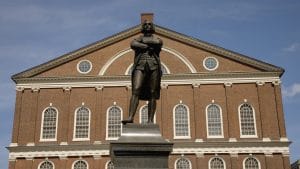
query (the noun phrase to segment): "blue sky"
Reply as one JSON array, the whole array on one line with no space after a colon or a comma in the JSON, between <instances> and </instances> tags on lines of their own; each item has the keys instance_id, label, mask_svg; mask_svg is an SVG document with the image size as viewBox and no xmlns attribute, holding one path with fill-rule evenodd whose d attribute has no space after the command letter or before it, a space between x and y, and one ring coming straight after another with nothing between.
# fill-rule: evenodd
<instances>
[{"instance_id":1,"label":"blue sky","mask_svg":"<svg viewBox=\"0 0 300 169\"><path fill-rule=\"evenodd\" d=\"M284 108L288 138L293 142L290 148L292 162L300 158L300 136L299 132L300 126L299 122L300 116L299 108L300 102L300 78L299 74L300 52L300 0L274 0L270 1L260 0L245 1L239 0L231 0L223 1L209 0L205 1L199 0L167 0L163 1L153 0L137 0L81 1L77 0L67 1L56 0L46 1L17 0L11 1L1 0L0 5L0 90L0 164L3 168L7 168L8 158L8 152L4 147L10 143L14 109L15 95L15 85L9 77L14 74L96 41L136 25L140 23L140 12L153 12L155 16L155 23L159 25L176 31L214 44L249 56L284 68L286 71L282 78Z\"/></svg>"}]
</instances>

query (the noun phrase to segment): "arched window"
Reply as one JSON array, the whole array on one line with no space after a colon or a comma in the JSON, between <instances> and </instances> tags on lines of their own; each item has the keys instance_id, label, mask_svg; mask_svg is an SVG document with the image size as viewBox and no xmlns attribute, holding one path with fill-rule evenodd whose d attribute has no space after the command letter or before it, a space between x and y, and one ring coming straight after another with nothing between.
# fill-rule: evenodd
<instances>
[{"instance_id":1,"label":"arched window","mask_svg":"<svg viewBox=\"0 0 300 169\"><path fill-rule=\"evenodd\" d=\"M225 168L225 163L221 158L215 157L211 159L210 158L209 165L209 169L225 169L226 167Z\"/></svg>"},{"instance_id":2,"label":"arched window","mask_svg":"<svg viewBox=\"0 0 300 169\"><path fill-rule=\"evenodd\" d=\"M184 158L182 158L178 159L175 163L175 169L191 169L192 168L191 163L188 159Z\"/></svg>"},{"instance_id":3,"label":"arched window","mask_svg":"<svg viewBox=\"0 0 300 169\"><path fill-rule=\"evenodd\" d=\"M260 165L258 160L252 157L250 157L244 160L244 166L243 164L244 168L245 169L260 169Z\"/></svg>"},{"instance_id":4,"label":"arched window","mask_svg":"<svg viewBox=\"0 0 300 169\"><path fill-rule=\"evenodd\" d=\"M121 125L122 115L122 111L120 107L113 105L115 106L110 107L107 112L107 131L106 138L109 140L115 140L119 138L121 134Z\"/></svg>"},{"instance_id":5,"label":"arched window","mask_svg":"<svg viewBox=\"0 0 300 169\"><path fill-rule=\"evenodd\" d=\"M57 109L53 107L48 107L50 108L46 108L43 112L42 120L41 137L40 139L43 141L54 141L56 140L57 130L57 125L58 113Z\"/></svg>"},{"instance_id":6,"label":"arched window","mask_svg":"<svg viewBox=\"0 0 300 169\"><path fill-rule=\"evenodd\" d=\"M83 107L78 108L75 113L75 117L74 134L74 140L87 140L89 139L90 121L90 110L88 108L81 106Z\"/></svg>"},{"instance_id":7,"label":"arched window","mask_svg":"<svg viewBox=\"0 0 300 169\"><path fill-rule=\"evenodd\" d=\"M79 160L73 163L73 169L88 169L88 165L87 162L86 162L82 160Z\"/></svg>"},{"instance_id":8,"label":"arched window","mask_svg":"<svg viewBox=\"0 0 300 169\"><path fill-rule=\"evenodd\" d=\"M107 162L106 167L106 169L114 169L114 166L112 161L108 161L110 162Z\"/></svg>"},{"instance_id":9,"label":"arched window","mask_svg":"<svg viewBox=\"0 0 300 169\"><path fill-rule=\"evenodd\" d=\"M39 166L38 169L54 169L54 164L48 161L46 161L42 162Z\"/></svg>"},{"instance_id":10,"label":"arched window","mask_svg":"<svg viewBox=\"0 0 300 169\"><path fill-rule=\"evenodd\" d=\"M146 124L148 121L148 105L145 105L141 107L140 110L140 117L139 115L140 119L140 123L142 124ZM154 119L153 118L155 124L156 119L155 121L156 114L155 112Z\"/></svg>"},{"instance_id":11,"label":"arched window","mask_svg":"<svg viewBox=\"0 0 300 169\"><path fill-rule=\"evenodd\" d=\"M190 133L189 118L189 114L188 107L182 104L178 104L178 105L174 107L173 113L174 129L174 138L190 138Z\"/></svg>"},{"instance_id":12,"label":"arched window","mask_svg":"<svg viewBox=\"0 0 300 169\"><path fill-rule=\"evenodd\" d=\"M207 130L207 136L211 138L218 138L223 137L223 131L222 118L222 114L221 110L219 106L215 104L211 104L207 106L206 111Z\"/></svg>"},{"instance_id":13,"label":"arched window","mask_svg":"<svg viewBox=\"0 0 300 169\"><path fill-rule=\"evenodd\" d=\"M169 70L164 63L161 63L161 70L163 74L170 74L170 71ZM128 70L124 73L127 75L131 75L133 67L133 64L132 64L126 69Z\"/></svg>"},{"instance_id":14,"label":"arched window","mask_svg":"<svg viewBox=\"0 0 300 169\"><path fill-rule=\"evenodd\" d=\"M240 125L241 138L242 137L250 137L248 136L256 137L256 130L255 115L254 111L251 105L247 103L245 103L241 105L239 109Z\"/></svg>"}]
</instances>

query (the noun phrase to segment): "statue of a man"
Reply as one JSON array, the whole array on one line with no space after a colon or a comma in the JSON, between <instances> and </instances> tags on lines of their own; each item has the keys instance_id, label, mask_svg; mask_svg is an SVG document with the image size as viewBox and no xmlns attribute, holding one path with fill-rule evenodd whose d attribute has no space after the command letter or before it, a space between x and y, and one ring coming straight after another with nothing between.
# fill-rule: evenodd
<instances>
[{"instance_id":1,"label":"statue of a man","mask_svg":"<svg viewBox=\"0 0 300 169\"><path fill-rule=\"evenodd\" d=\"M156 101L160 96L160 85L162 73L161 70L161 65L159 56L162 46L162 40L158 38L153 36L153 34L155 31L153 23L146 20L142 25L142 33L144 34L131 42L131 47L135 52L134 62L133 67L131 79L132 83L132 95L130 100L129 115L129 119L121 121L124 124L129 123L133 123L134 117L140 100L148 100L148 123L153 123L154 116L156 108Z\"/></svg>"}]
</instances>

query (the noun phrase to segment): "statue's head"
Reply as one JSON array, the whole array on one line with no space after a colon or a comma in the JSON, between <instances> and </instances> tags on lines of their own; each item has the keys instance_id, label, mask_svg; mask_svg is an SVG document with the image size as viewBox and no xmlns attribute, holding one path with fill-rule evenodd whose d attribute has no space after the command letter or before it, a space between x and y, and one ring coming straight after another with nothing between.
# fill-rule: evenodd
<instances>
[{"instance_id":1,"label":"statue's head","mask_svg":"<svg viewBox=\"0 0 300 169\"><path fill-rule=\"evenodd\" d=\"M155 32L154 25L153 23L147 20L146 19L142 25L142 29L141 32L145 34L150 33L151 34Z\"/></svg>"}]
</instances>

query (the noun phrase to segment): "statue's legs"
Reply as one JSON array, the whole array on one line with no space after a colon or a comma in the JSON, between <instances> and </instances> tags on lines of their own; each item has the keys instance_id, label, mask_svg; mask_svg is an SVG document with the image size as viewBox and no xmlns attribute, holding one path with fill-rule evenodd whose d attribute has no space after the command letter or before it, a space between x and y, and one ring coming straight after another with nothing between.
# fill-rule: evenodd
<instances>
[{"instance_id":1,"label":"statue's legs","mask_svg":"<svg viewBox=\"0 0 300 169\"><path fill-rule=\"evenodd\" d=\"M144 75L142 71L140 70L135 70L133 74L132 81L132 95L130 101L129 114L129 118L127 120L123 120L122 123L124 124L129 123L133 123L134 116L136 112L139 102L139 97L141 90L144 77Z\"/></svg>"},{"instance_id":2,"label":"statue's legs","mask_svg":"<svg viewBox=\"0 0 300 169\"><path fill-rule=\"evenodd\" d=\"M150 90L151 98L149 99L148 108L148 123L152 123L154 122L154 118L156 107L156 94L159 89L160 91L160 86L158 86L159 82L158 82L160 74L158 69L157 69L153 71L152 72L150 76Z\"/></svg>"}]
</instances>

